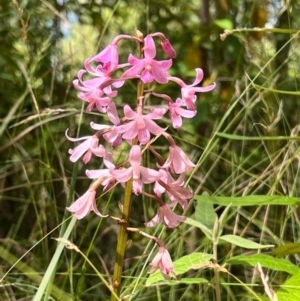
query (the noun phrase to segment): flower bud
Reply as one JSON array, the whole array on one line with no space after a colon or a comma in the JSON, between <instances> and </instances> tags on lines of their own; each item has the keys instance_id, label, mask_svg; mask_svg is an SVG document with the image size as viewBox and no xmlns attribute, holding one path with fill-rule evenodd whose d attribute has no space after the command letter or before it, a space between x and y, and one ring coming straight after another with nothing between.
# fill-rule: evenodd
<instances>
[{"instance_id":1,"label":"flower bud","mask_svg":"<svg viewBox=\"0 0 300 301\"><path fill-rule=\"evenodd\" d=\"M163 39L161 42L161 46L163 50L170 58L174 58L176 57L176 53L174 49L168 39Z\"/></svg>"}]
</instances>

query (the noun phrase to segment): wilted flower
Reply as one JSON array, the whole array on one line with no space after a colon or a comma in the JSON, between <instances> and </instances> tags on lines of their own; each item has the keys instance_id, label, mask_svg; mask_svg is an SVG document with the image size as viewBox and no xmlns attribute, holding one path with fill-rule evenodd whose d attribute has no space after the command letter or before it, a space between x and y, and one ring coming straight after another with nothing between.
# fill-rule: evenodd
<instances>
[{"instance_id":1,"label":"wilted flower","mask_svg":"<svg viewBox=\"0 0 300 301\"><path fill-rule=\"evenodd\" d=\"M155 272L159 268L161 272L165 279L170 279L169 273L170 275L170 272L173 277L173 278L177 279L174 269L172 260L168 251L164 246L160 246L157 255L155 256L150 264L152 266L149 272L150 274Z\"/></svg>"}]
</instances>

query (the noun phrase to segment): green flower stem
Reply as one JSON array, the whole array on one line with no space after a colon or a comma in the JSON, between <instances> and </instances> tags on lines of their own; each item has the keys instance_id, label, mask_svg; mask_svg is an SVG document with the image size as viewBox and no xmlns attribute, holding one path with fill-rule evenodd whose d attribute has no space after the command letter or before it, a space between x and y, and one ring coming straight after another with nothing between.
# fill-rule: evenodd
<instances>
[{"instance_id":1,"label":"green flower stem","mask_svg":"<svg viewBox=\"0 0 300 301\"><path fill-rule=\"evenodd\" d=\"M118 236L118 240L116 252L116 257L114 269L113 282L113 289L117 296L121 295L120 294L122 272L127 240L128 235L127 231L130 215L132 204L132 178L126 183L125 190L124 201L122 217L123 223L120 223L120 227ZM111 301L117 301L116 297L112 293L111 297Z\"/></svg>"},{"instance_id":2,"label":"green flower stem","mask_svg":"<svg viewBox=\"0 0 300 301\"><path fill-rule=\"evenodd\" d=\"M114 267L113 284L113 289L117 296L120 296L121 283L121 279L123 267L124 258L126 249L126 245L128 236L127 228L129 225L129 221L131 212L132 204L132 190L133 180L132 178L125 184L125 189L123 209L122 216L122 222L120 223L120 227L118 236L118 240L116 252L116 258ZM143 111L144 89L144 84L140 79L137 85L137 106L140 106ZM143 44L141 41L140 46L140 57L143 58ZM111 301L119 300L113 293L111 296ZM137 138L132 141L132 146L138 143Z\"/></svg>"}]
</instances>

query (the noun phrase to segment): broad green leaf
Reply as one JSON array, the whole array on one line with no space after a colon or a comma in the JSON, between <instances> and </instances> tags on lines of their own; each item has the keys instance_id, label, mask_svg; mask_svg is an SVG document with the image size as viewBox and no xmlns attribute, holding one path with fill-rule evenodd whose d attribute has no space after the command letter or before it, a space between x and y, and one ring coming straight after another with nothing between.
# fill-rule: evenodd
<instances>
[{"instance_id":1,"label":"broad green leaf","mask_svg":"<svg viewBox=\"0 0 300 301\"><path fill-rule=\"evenodd\" d=\"M196 207L194 217L196 221L201 223L207 227L208 229L213 230L214 224L217 216L214 209L213 204L201 201L202 200L200 200L196 202Z\"/></svg>"},{"instance_id":2,"label":"broad green leaf","mask_svg":"<svg viewBox=\"0 0 300 301\"><path fill-rule=\"evenodd\" d=\"M292 205L300 203L300 198L295 197L277 196L254 195L242 197L234 197L212 196L198 195L193 198L200 201L218 205L226 206L230 204L233 206L247 206L270 205Z\"/></svg>"},{"instance_id":3,"label":"broad green leaf","mask_svg":"<svg viewBox=\"0 0 300 301\"><path fill-rule=\"evenodd\" d=\"M257 266L258 262L262 267L272 269L270 270L281 271L286 272L290 274L296 274L300 273L300 268L295 265L289 261L285 259L274 258L274 257L269 255L263 254L255 254L247 256L245 255L241 255L233 257L226 261L226 263L231 264L241 264L253 266Z\"/></svg>"},{"instance_id":4,"label":"broad green leaf","mask_svg":"<svg viewBox=\"0 0 300 301\"><path fill-rule=\"evenodd\" d=\"M184 222L185 223L196 227L200 229L205 235L209 240L212 240L212 231L206 227L206 226L199 222L195 220L195 219L194 215L189 218L188 216Z\"/></svg>"},{"instance_id":5,"label":"broad green leaf","mask_svg":"<svg viewBox=\"0 0 300 301\"><path fill-rule=\"evenodd\" d=\"M214 23L218 26L223 29L233 29L233 24L231 20L229 19L218 19L220 20L215 20Z\"/></svg>"},{"instance_id":6,"label":"broad green leaf","mask_svg":"<svg viewBox=\"0 0 300 301\"><path fill-rule=\"evenodd\" d=\"M201 268L201 266L208 262L213 256L214 255L205 253L197 252L196 252L191 254L184 256L177 260L173 263L175 272L177 276L178 276L186 272L191 269L197 269ZM156 282L164 280L164 278L159 270L149 276L146 282L146 286L148 286Z\"/></svg>"},{"instance_id":7,"label":"broad green leaf","mask_svg":"<svg viewBox=\"0 0 300 301\"><path fill-rule=\"evenodd\" d=\"M251 249L260 249L274 247L274 245L263 245L255 242L251 240L246 239L236 235L224 235L219 238L219 239L230 243L244 248Z\"/></svg>"},{"instance_id":8,"label":"broad green leaf","mask_svg":"<svg viewBox=\"0 0 300 301\"><path fill-rule=\"evenodd\" d=\"M282 256L294 254L300 253L300 243L288 243L274 249L272 252L273 255L278 256L282 255Z\"/></svg>"},{"instance_id":9,"label":"broad green leaf","mask_svg":"<svg viewBox=\"0 0 300 301\"><path fill-rule=\"evenodd\" d=\"M157 284L162 285L171 285L188 284L193 284L208 283L208 280L203 278L183 278L179 280L162 280L158 282L160 283L154 283L153 286L154 284L156 287ZM150 286L152 285L147 285L147 284L145 285Z\"/></svg>"},{"instance_id":10,"label":"broad green leaf","mask_svg":"<svg viewBox=\"0 0 300 301\"><path fill-rule=\"evenodd\" d=\"M300 273L294 275L286 281L285 282L280 288L277 292L278 301L299 301L300 299Z\"/></svg>"}]
</instances>

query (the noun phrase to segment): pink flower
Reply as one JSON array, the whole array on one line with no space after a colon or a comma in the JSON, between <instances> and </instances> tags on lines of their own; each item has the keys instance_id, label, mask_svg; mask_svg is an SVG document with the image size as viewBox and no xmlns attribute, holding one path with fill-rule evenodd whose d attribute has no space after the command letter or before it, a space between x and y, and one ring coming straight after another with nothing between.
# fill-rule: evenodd
<instances>
[{"instance_id":1,"label":"pink flower","mask_svg":"<svg viewBox=\"0 0 300 301\"><path fill-rule=\"evenodd\" d=\"M181 106L185 105L185 102L183 101L179 98L177 98L176 102L170 102L168 103L170 112L170 116L172 124L175 129L179 129L182 125L182 117L189 118L193 118L197 113L197 111L195 110L186 110L181 108Z\"/></svg>"},{"instance_id":2,"label":"pink flower","mask_svg":"<svg viewBox=\"0 0 300 301\"><path fill-rule=\"evenodd\" d=\"M84 153L83 161L86 165L89 162L93 154L99 157L104 157L106 153L106 152L105 148L101 145L97 145L99 144L99 138L96 136L88 136L77 138L72 138L67 135L67 129L66 134L67 139L74 142L84 140L86 140L80 144L73 149L69 149L69 154L71 154L70 159L72 162L76 162Z\"/></svg>"},{"instance_id":3,"label":"pink flower","mask_svg":"<svg viewBox=\"0 0 300 301\"><path fill-rule=\"evenodd\" d=\"M148 168L141 166L141 161L142 159L141 154L141 150L139 145L133 145L130 152L129 157L129 162L131 166L126 169L121 169L117 170L117 169L110 168L110 172L118 182L122 183L126 183L129 179L133 178L133 192L136 194L140 194L142 190L142 184L146 182L146 184L155 182L158 178L160 174L158 171Z\"/></svg>"},{"instance_id":4,"label":"pink flower","mask_svg":"<svg viewBox=\"0 0 300 301\"><path fill-rule=\"evenodd\" d=\"M155 272L159 268L161 272L165 279L170 279L169 274L170 273L176 280L177 278L174 269L173 265L172 260L169 253L165 247L164 246L160 246L157 254L153 259L150 265L152 266L149 272L150 274Z\"/></svg>"},{"instance_id":5,"label":"pink flower","mask_svg":"<svg viewBox=\"0 0 300 301\"><path fill-rule=\"evenodd\" d=\"M164 165L160 167L162 168L166 168L170 167L170 168L173 173L180 174L186 172L191 172L196 165L192 163L188 157L183 151L183 150L174 144L169 145L169 156L166 161Z\"/></svg>"},{"instance_id":6,"label":"pink flower","mask_svg":"<svg viewBox=\"0 0 300 301\"><path fill-rule=\"evenodd\" d=\"M110 172L110 169L114 169L116 167L115 166L112 162L112 155L111 153L107 153L103 160L104 165L108 168L106 169L90 170L86 170L86 174L89 178L94 179L98 179L102 178L101 185L104 186L103 191L107 191L112 188L115 184L115 179Z\"/></svg>"},{"instance_id":7,"label":"pink flower","mask_svg":"<svg viewBox=\"0 0 300 301\"><path fill-rule=\"evenodd\" d=\"M156 124L153 120L160 119L162 118L166 111L166 108L156 109L152 109L152 112L146 115L141 114L143 113L133 111L128 105L124 105L124 114L126 118L132 121L126 124L118 126L116 130L119 133L123 133L122 138L129 141L133 139L137 136L140 143L145 145L150 139L150 132L154 135L158 135L164 131L164 130Z\"/></svg>"},{"instance_id":8,"label":"pink flower","mask_svg":"<svg viewBox=\"0 0 300 301\"><path fill-rule=\"evenodd\" d=\"M161 61L153 60L156 55L156 49L154 41L152 37L148 35L144 40L144 59L139 59L130 54L128 60L129 64L133 66L126 71L122 76L122 78L126 79L134 77L141 72L140 76L141 80L145 83L150 83L154 81L154 80L159 83L163 84L168 82L168 73L166 70L172 66L172 59Z\"/></svg>"},{"instance_id":9,"label":"pink flower","mask_svg":"<svg viewBox=\"0 0 300 301\"><path fill-rule=\"evenodd\" d=\"M113 147L117 147L118 146L122 143L122 139L121 135L117 131L117 126L120 125L120 120L118 116L115 104L112 101L107 107L107 114L110 120L114 125L115 126L109 127L108 125L109 131L103 134L103 138L107 141L111 143ZM92 128L96 130L100 130L103 129L104 125L97 124L93 122L90 123L90 124Z\"/></svg>"},{"instance_id":10,"label":"pink flower","mask_svg":"<svg viewBox=\"0 0 300 301\"><path fill-rule=\"evenodd\" d=\"M183 210L187 208L187 200L192 199L193 195L189 190L180 186L184 185L184 178L185 176L183 172L180 176L179 176L177 180L174 180L168 171L161 169L160 172L161 172L161 176L159 180L155 182L154 190L155 194L159 197L166 191L171 201L170 207L174 206L178 203L182 206Z\"/></svg>"},{"instance_id":11,"label":"pink flower","mask_svg":"<svg viewBox=\"0 0 300 301\"><path fill-rule=\"evenodd\" d=\"M204 74L202 69L198 68L194 70L196 70L196 77L193 84L189 85L185 83L180 79L176 77L169 77L168 79L173 81L180 85L182 87L181 89L181 93L182 97L181 98L189 110L195 110L196 108L195 104L194 104L197 98L195 94L197 92L208 92L212 90L216 87L216 84L214 83L211 85L204 87L194 87L199 84L203 79Z\"/></svg>"},{"instance_id":12,"label":"pink flower","mask_svg":"<svg viewBox=\"0 0 300 301\"><path fill-rule=\"evenodd\" d=\"M78 79L74 80L73 84L75 88L81 91L77 96L84 101L89 103L87 110L88 112L92 111L92 110L95 105L100 112L104 113L106 112L105 108L111 101L110 97L113 97L117 96L117 91L111 91L111 85L102 90L98 87L102 84L107 80L111 80L107 76L90 79L84 81L82 78L86 71L81 69L78 73ZM106 96L105 93L110 96Z\"/></svg>"},{"instance_id":13,"label":"pink flower","mask_svg":"<svg viewBox=\"0 0 300 301\"><path fill-rule=\"evenodd\" d=\"M106 73L114 71L118 66L118 48L117 44L110 44L98 54L91 59L94 61L103 63L103 65L102 70Z\"/></svg>"},{"instance_id":14,"label":"pink flower","mask_svg":"<svg viewBox=\"0 0 300 301\"><path fill-rule=\"evenodd\" d=\"M103 217L103 218L109 216L107 215L102 215L98 210L96 206L96 202L95 198L96 194L96 191L92 190L88 190L88 191L74 202L71 206L66 208L69 211L73 213L77 219L81 219L88 215L91 211L94 211L98 216Z\"/></svg>"},{"instance_id":15,"label":"pink flower","mask_svg":"<svg viewBox=\"0 0 300 301\"><path fill-rule=\"evenodd\" d=\"M187 219L185 217L181 216L178 215L171 210L169 205L167 204L163 204L165 205L159 206L157 215L150 221L146 223L145 224L146 227L153 227L157 225L160 220L165 226L167 226L169 228L174 228L178 226L178 222L183 222Z\"/></svg>"},{"instance_id":16,"label":"pink flower","mask_svg":"<svg viewBox=\"0 0 300 301\"><path fill-rule=\"evenodd\" d=\"M106 113L106 108L111 101L110 97L111 98L117 96L117 91L112 91L112 85L116 88L121 87L124 83L124 81L118 80L113 80L108 73L104 71L101 65L100 65L95 68L91 66L92 59L87 59L84 64L86 70L80 70L78 73L78 79L74 80L73 83L74 87L80 91L81 91L77 96L90 104L87 108L88 113L92 110L95 105L101 113ZM87 72L96 78L86 79L88 80L83 80L83 75ZM99 88L103 86L103 89Z\"/></svg>"},{"instance_id":17,"label":"pink flower","mask_svg":"<svg viewBox=\"0 0 300 301\"><path fill-rule=\"evenodd\" d=\"M181 91L182 95L182 100L185 101L186 105L188 109L195 110L195 106L194 104L196 100L195 92L208 92L214 89L216 85L215 82L211 85L204 87L194 87L199 84L203 79L204 74L202 69L198 68L196 69L196 77L194 83L190 85L186 85L182 87Z\"/></svg>"}]
</instances>

